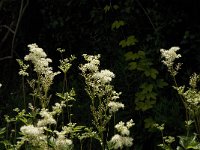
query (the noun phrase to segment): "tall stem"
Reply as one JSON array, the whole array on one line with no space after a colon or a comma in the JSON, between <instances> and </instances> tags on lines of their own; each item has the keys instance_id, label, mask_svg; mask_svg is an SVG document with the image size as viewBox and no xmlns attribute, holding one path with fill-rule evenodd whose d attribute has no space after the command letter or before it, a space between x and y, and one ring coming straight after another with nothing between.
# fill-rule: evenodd
<instances>
[{"instance_id":1,"label":"tall stem","mask_svg":"<svg viewBox=\"0 0 200 150\"><path fill-rule=\"evenodd\" d=\"M26 104L25 91L24 78L24 76L22 76L22 82L23 94L24 106L25 111L26 109Z\"/></svg>"},{"instance_id":2,"label":"tall stem","mask_svg":"<svg viewBox=\"0 0 200 150\"><path fill-rule=\"evenodd\" d=\"M186 117L186 121L190 120L189 119L189 112L188 114L187 104L185 102L183 97L179 94L181 101L182 101L186 111L186 115L185 113ZM174 84L175 82L175 87L179 88L178 87L178 84L177 84L175 76L173 76Z\"/></svg>"}]
</instances>

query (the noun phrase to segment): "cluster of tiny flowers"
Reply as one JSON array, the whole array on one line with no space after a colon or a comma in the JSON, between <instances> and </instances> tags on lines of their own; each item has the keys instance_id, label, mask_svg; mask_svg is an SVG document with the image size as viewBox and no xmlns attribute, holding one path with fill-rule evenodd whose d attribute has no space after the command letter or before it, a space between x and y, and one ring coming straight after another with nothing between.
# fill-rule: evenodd
<instances>
[{"instance_id":1,"label":"cluster of tiny flowers","mask_svg":"<svg viewBox=\"0 0 200 150\"><path fill-rule=\"evenodd\" d=\"M66 105L64 101L61 101L61 103L55 103L55 106L52 106L53 111L52 112L53 116L55 114L61 114L62 112L63 107L66 107Z\"/></svg>"},{"instance_id":2,"label":"cluster of tiny flowers","mask_svg":"<svg viewBox=\"0 0 200 150\"><path fill-rule=\"evenodd\" d=\"M162 49L160 50L161 54L161 55L165 60L162 61L164 65L165 64L167 67L169 72L174 76L178 73L177 72L180 68L181 64L180 63L176 66L175 70L173 67L175 59L182 57L180 56L182 55L175 53L181 48L177 47L172 47L168 50Z\"/></svg>"},{"instance_id":3,"label":"cluster of tiny flowers","mask_svg":"<svg viewBox=\"0 0 200 150\"><path fill-rule=\"evenodd\" d=\"M110 113L114 113L118 111L120 108L124 108L124 104L120 103L121 102L116 102L116 99L118 99L120 94L113 90L113 86L110 85L110 83L115 76L115 74L109 70L105 69L106 70L99 70L100 60L99 62L100 55L96 55L92 56L93 55L87 55L85 54L83 55L86 61L88 61L89 62L85 64L80 67L81 72L82 71L84 78L85 76L86 82L87 84L93 88L94 93L97 93L102 96L106 96L105 95L109 97L109 100L107 106L109 107L109 111Z\"/></svg>"},{"instance_id":4,"label":"cluster of tiny flowers","mask_svg":"<svg viewBox=\"0 0 200 150\"><path fill-rule=\"evenodd\" d=\"M56 133L57 137L55 140L56 149L69 149L72 145L73 144L72 140L69 139L65 137L65 134L67 134L63 131L59 132L57 131L53 131Z\"/></svg>"},{"instance_id":5,"label":"cluster of tiny flowers","mask_svg":"<svg viewBox=\"0 0 200 150\"><path fill-rule=\"evenodd\" d=\"M125 123L121 121L116 125L115 126L115 127L117 130L121 135L125 135L129 136L130 133L129 128L130 128L135 125L135 124L132 119L126 123L126 126Z\"/></svg>"},{"instance_id":6,"label":"cluster of tiny flowers","mask_svg":"<svg viewBox=\"0 0 200 150\"><path fill-rule=\"evenodd\" d=\"M42 135L44 132L42 127L35 127L32 125L28 125L26 126L22 126L20 129L20 130L23 134L31 136L36 136L34 137Z\"/></svg>"},{"instance_id":7,"label":"cluster of tiny flowers","mask_svg":"<svg viewBox=\"0 0 200 150\"><path fill-rule=\"evenodd\" d=\"M42 48L39 48L37 44L29 44L28 47L29 47L29 51L30 53L24 57L24 60L29 61L31 61L34 65L34 71L35 71L39 74L43 74L48 70L52 70L48 67L50 62L51 62L53 61L49 58L46 58L47 56L45 52L44 52Z\"/></svg>"},{"instance_id":8,"label":"cluster of tiny flowers","mask_svg":"<svg viewBox=\"0 0 200 150\"><path fill-rule=\"evenodd\" d=\"M116 134L113 136L109 142L112 144L113 149L120 149L118 148L122 149L124 147L128 147L132 146L133 142L133 138L129 137L130 133L129 128L130 128L135 125L132 119L126 123L126 126L125 123L121 121L116 125L115 126L115 127L120 134Z\"/></svg>"},{"instance_id":9,"label":"cluster of tiny flowers","mask_svg":"<svg viewBox=\"0 0 200 150\"><path fill-rule=\"evenodd\" d=\"M22 139L23 140L30 142L33 146L42 147L45 149L45 147L47 144L47 136L43 134L44 132L44 128L42 127L36 127L32 125L28 125L26 126L22 126L20 129L20 130L24 136Z\"/></svg>"},{"instance_id":10,"label":"cluster of tiny flowers","mask_svg":"<svg viewBox=\"0 0 200 150\"><path fill-rule=\"evenodd\" d=\"M108 104L109 110L110 113L114 113L118 111L120 108L124 108L124 104L119 102L110 101Z\"/></svg>"},{"instance_id":11,"label":"cluster of tiny flowers","mask_svg":"<svg viewBox=\"0 0 200 150\"><path fill-rule=\"evenodd\" d=\"M24 57L24 60L33 62L34 67L34 71L36 71L39 76L40 80L41 80L44 91L48 91L48 90L50 86L53 82L54 77L61 72L53 72L52 69L53 71L52 67L49 67L49 63L53 61L49 58L47 58L47 56L45 52L44 52L42 48L39 48L37 44L29 44L28 47L29 47L29 51L30 53Z\"/></svg>"},{"instance_id":12,"label":"cluster of tiny flowers","mask_svg":"<svg viewBox=\"0 0 200 150\"><path fill-rule=\"evenodd\" d=\"M104 70L99 71L101 72L95 72L92 76L93 79L96 80L98 81L96 82L103 84L110 83L115 76L116 75L112 72L106 69Z\"/></svg>"},{"instance_id":13,"label":"cluster of tiny flowers","mask_svg":"<svg viewBox=\"0 0 200 150\"><path fill-rule=\"evenodd\" d=\"M41 117L43 117L43 119L39 120L37 124L38 127L42 127L53 124L56 124L56 120L55 120L50 112L48 112L48 110L43 108L40 112Z\"/></svg>"},{"instance_id":14,"label":"cluster of tiny flowers","mask_svg":"<svg viewBox=\"0 0 200 150\"><path fill-rule=\"evenodd\" d=\"M197 84L198 80L199 82L200 76L195 73L190 77L190 79L189 83L192 88L196 88Z\"/></svg>"},{"instance_id":15,"label":"cluster of tiny flowers","mask_svg":"<svg viewBox=\"0 0 200 150\"><path fill-rule=\"evenodd\" d=\"M84 73L86 73L88 71L93 72L97 72L98 70L98 66L99 68L100 60L99 62L100 55L91 55L83 54L84 59L89 63L87 63L85 64L80 67L80 70Z\"/></svg>"},{"instance_id":16,"label":"cluster of tiny flowers","mask_svg":"<svg viewBox=\"0 0 200 150\"><path fill-rule=\"evenodd\" d=\"M17 60L18 64L19 62L20 68L19 75L24 76L29 76L29 74L25 71L28 69L29 65L24 64L24 62L22 60L18 59Z\"/></svg>"},{"instance_id":17,"label":"cluster of tiny flowers","mask_svg":"<svg viewBox=\"0 0 200 150\"><path fill-rule=\"evenodd\" d=\"M185 86L174 87L178 92L179 94L183 96L186 101L186 103L189 105L187 105L190 110L199 109L200 99L200 92L197 88L197 84L199 81L199 74L198 76L195 72L190 78L189 85L192 87L190 87L186 90L185 91Z\"/></svg>"}]
</instances>

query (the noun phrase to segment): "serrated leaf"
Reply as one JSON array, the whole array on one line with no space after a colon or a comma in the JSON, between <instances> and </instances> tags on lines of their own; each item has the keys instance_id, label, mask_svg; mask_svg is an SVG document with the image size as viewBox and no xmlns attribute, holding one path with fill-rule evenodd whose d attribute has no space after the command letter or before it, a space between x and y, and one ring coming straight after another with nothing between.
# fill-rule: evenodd
<instances>
[{"instance_id":1,"label":"serrated leaf","mask_svg":"<svg viewBox=\"0 0 200 150\"><path fill-rule=\"evenodd\" d=\"M107 13L110 9L111 7L108 5L107 4L104 8L104 12Z\"/></svg>"},{"instance_id":2,"label":"serrated leaf","mask_svg":"<svg viewBox=\"0 0 200 150\"><path fill-rule=\"evenodd\" d=\"M126 41L127 40L123 40L119 42L119 45L123 48L127 46Z\"/></svg>"},{"instance_id":3,"label":"serrated leaf","mask_svg":"<svg viewBox=\"0 0 200 150\"><path fill-rule=\"evenodd\" d=\"M0 135L5 133L6 131L6 127L2 128L0 128Z\"/></svg>"},{"instance_id":4,"label":"serrated leaf","mask_svg":"<svg viewBox=\"0 0 200 150\"><path fill-rule=\"evenodd\" d=\"M134 35L132 35L127 38L127 39L120 41L119 45L123 46L121 47L123 48L127 46L129 46L136 45L134 44L138 41L137 40Z\"/></svg>"},{"instance_id":5,"label":"serrated leaf","mask_svg":"<svg viewBox=\"0 0 200 150\"><path fill-rule=\"evenodd\" d=\"M121 20L117 21L114 21L111 27L112 30L117 29L120 27L125 25L125 22Z\"/></svg>"},{"instance_id":6,"label":"serrated leaf","mask_svg":"<svg viewBox=\"0 0 200 150\"><path fill-rule=\"evenodd\" d=\"M157 79L156 78L158 74L158 71L156 69L152 68L150 70L150 75L153 79Z\"/></svg>"},{"instance_id":7,"label":"serrated leaf","mask_svg":"<svg viewBox=\"0 0 200 150\"><path fill-rule=\"evenodd\" d=\"M137 40L133 34L131 37L130 35L127 39L127 46L136 45L134 44L138 41Z\"/></svg>"},{"instance_id":8,"label":"serrated leaf","mask_svg":"<svg viewBox=\"0 0 200 150\"><path fill-rule=\"evenodd\" d=\"M126 61L138 59L139 57L138 53L134 53L130 51L131 52L127 52L124 56L125 56L125 59Z\"/></svg>"},{"instance_id":9,"label":"serrated leaf","mask_svg":"<svg viewBox=\"0 0 200 150\"><path fill-rule=\"evenodd\" d=\"M129 65L128 69L131 70L135 70L137 67L137 62L130 62Z\"/></svg>"}]
</instances>

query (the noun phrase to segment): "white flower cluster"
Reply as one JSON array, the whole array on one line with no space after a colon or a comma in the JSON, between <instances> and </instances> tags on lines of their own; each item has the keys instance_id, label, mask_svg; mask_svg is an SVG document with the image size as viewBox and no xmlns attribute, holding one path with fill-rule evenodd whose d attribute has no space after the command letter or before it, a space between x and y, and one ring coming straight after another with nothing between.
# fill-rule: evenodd
<instances>
[{"instance_id":1,"label":"white flower cluster","mask_svg":"<svg viewBox=\"0 0 200 150\"><path fill-rule=\"evenodd\" d=\"M65 137L65 133L66 135L65 131L57 132L59 131L53 131L56 133L57 137L55 140L56 149L70 149L70 147L71 147L73 143L72 140L69 139Z\"/></svg>"},{"instance_id":2,"label":"white flower cluster","mask_svg":"<svg viewBox=\"0 0 200 150\"><path fill-rule=\"evenodd\" d=\"M164 56L165 60L163 60L163 62L166 66L170 67L173 66L174 62L174 61L176 58L180 58L182 56L180 54L176 54L176 52L181 48L177 47L172 47L168 50L162 49L160 51L163 58Z\"/></svg>"},{"instance_id":3,"label":"white flower cluster","mask_svg":"<svg viewBox=\"0 0 200 150\"><path fill-rule=\"evenodd\" d=\"M34 71L37 72L38 75L42 83L43 88L45 92L48 91L48 90L50 86L53 82L54 77L61 72L53 72L53 71L52 67L49 67L49 63L53 61L49 58L47 58L47 56L45 52L44 52L42 48L39 48L37 44L29 44L28 47L29 47L29 51L30 53L24 57L24 60L33 62L34 67Z\"/></svg>"},{"instance_id":4,"label":"white flower cluster","mask_svg":"<svg viewBox=\"0 0 200 150\"><path fill-rule=\"evenodd\" d=\"M93 72L97 72L98 70L99 64L100 66L100 60L99 62L100 55L91 55L83 54L84 59L89 63L87 63L85 64L80 67L80 70L84 73L88 72L86 71Z\"/></svg>"},{"instance_id":5,"label":"white flower cluster","mask_svg":"<svg viewBox=\"0 0 200 150\"><path fill-rule=\"evenodd\" d=\"M19 62L20 68L19 75L24 76L29 76L29 74L25 71L28 69L29 65L24 64L24 62L22 60L18 59L17 60L18 64Z\"/></svg>"},{"instance_id":6,"label":"white flower cluster","mask_svg":"<svg viewBox=\"0 0 200 150\"><path fill-rule=\"evenodd\" d=\"M45 132L44 131L42 127L35 127L32 125L28 125L26 126L22 126L20 129L21 132L26 135L31 136L32 136L36 137L41 135Z\"/></svg>"},{"instance_id":7,"label":"white flower cluster","mask_svg":"<svg viewBox=\"0 0 200 150\"><path fill-rule=\"evenodd\" d=\"M120 108L124 108L124 104L117 102L114 101L120 97L118 96L122 93L117 93L117 92L113 90L113 86L110 85L110 83L115 76L115 74L109 70L105 69L106 70L99 70L100 60L99 62L100 55L90 55L84 54L83 56L88 63L85 64L80 67L80 69L82 72L82 73L86 80L86 84L92 87L94 93L100 95L100 97L107 95L109 98L108 106L110 110L109 111L110 113L114 113L120 109Z\"/></svg>"},{"instance_id":8,"label":"white flower cluster","mask_svg":"<svg viewBox=\"0 0 200 150\"><path fill-rule=\"evenodd\" d=\"M0 82L0 87L1 89L2 85Z\"/></svg>"},{"instance_id":9,"label":"white flower cluster","mask_svg":"<svg viewBox=\"0 0 200 150\"><path fill-rule=\"evenodd\" d=\"M47 56L45 52L44 52L42 48L39 48L37 44L29 44L28 47L29 47L29 51L30 53L24 57L24 60L29 61L31 61L34 65L34 71L35 71L39 74L43 74L47 71L51 70L53 69L48 67L50 62L51 62L53 61L49 58L46 58Z\"/></svg>"},{"instance_id":10,"label":"white flower cluster","mask_svg":"<svg viewBox=\"0 0 200 150\"><path fill-rule=\"evenodd\" d=\"M110 113L114 113L118 111L120 108L124 108L124 104L120 102L109 101L111 102L108 103L109 111Z\"/></svg>"},{"instance_id":11,"label":"white flower cluster","mask_svg":"<svg viewBox=\"0 0 200 150\"><path fill-rule=\"evenodd\" d=\"M49 113L48 110L43 108L40 112L41 117L43 117L43 119L39 120L37 124L38 127L44 127L48 125L55 124L56 124L56 121L53 117L50 111Z\"/></svg>"},{"instance_id":12,"label":"white flower cluster","mask_svg":"<svg viewBox=\"0 0 200 150\"><path fill-rule=\"evenodd\" d=\"M162 56L165 60L162 61L164 65L165 64L167 67L169 72L174 76L178 73L177 72L180 68L181 64L179 62L177 65L175 69L173 67L175 59L182 57L180 56L182 55L175 53L181 48L177 47L172 47L168 50L162 49L160 50L161 54L161 58Z\"/></svg>"},{"instance_id":13,"label":"white flower cluster","mask_svg":"<svg viewBox=\"0 0 200 150\"><path fill-rule=\"evenodd\" d=\"M116 75L112 72L106 69L104 70L99 71L101 72L95 72L92 76L92 78L98 82L99 83L103 84L110 83L115 76Z\"/></svg>"},{"instance_id":14,"label":"white flower cluster","mask_svg":"<svg viewBox=\"0 0 200 150\"><path fill-rule=\"evenodd\" d=\"M129 136L130 134L129 128L130 128L135 125L135 124L132 119L126 123L126 126L125 123L121 121L116 125L115 126L115 127L117 130L121 135L125 135Z\"/></svg>"},{"instance_id":15,"label":"white flower cluster","mask_svg":"<svg viewBox=\"0 0 200 150\"><path fill-rule=\"evenodd\" d=\"M113 149L122 149L124 147L128 147L132 146L133 142L133 138L129 137L130 133L129 128L130 128L135 125L134 124L134 123L132 119L126 123L126 126L125 123L121 121L116 125L115 126L115 127L120 134L116 134L111 138L112 139L108 142L111 143Z\"/></svg>"},{"instance_id":16,"label":"white flower cluster","mask_svg":"<svg viewBox=\"0 0 200 150\"><path fill-rule=\"evenodd\" d=\"M22 126L20 129L20 130L24 136L22 139L26 141L29 141L33 146L42 147L45 149L45 148L47 145L47 137L48 136L44 135L44 128L42 127L36 127L32 125L28 125L26 126Z\"/></svg>"}]
</instances>

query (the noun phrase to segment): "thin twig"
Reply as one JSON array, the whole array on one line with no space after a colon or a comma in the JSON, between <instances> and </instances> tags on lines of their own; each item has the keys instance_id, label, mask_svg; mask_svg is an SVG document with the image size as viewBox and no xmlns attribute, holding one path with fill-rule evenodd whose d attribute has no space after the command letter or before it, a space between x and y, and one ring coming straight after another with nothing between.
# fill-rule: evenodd
<instances>
[{"instance_id":1,"label":"thin twig","mask_svg":"<svg viewBox=\"0 0 200 150\"><path fill-rule=\"evenodd\" d=\"M7 59L12 59L13 58L14 48L15 41L16 37L20 22L21 22L21 19L25 11L25 10L27 7L29 3L29 0L27 0L25 6L24 4L24 0L21 0L20 9L18 18L14 32L13 30L11 30L14 35L13 36L12 40L11 49L10 56L6 56L2 58L0 58L0 61ZM11 28L8 28L9 31ZM6 27L7 29L7 26L3 26Z\"/></svg>"},{"instance_id":2,"label":"thin twig","mask_svg":"<svg viewBox=\"0 0 200 150\"><path fill-rule=\"evenodd\" d=\"M143 6L140 2L141 1L137 0L136 1L141 8L144 12L148 19L154 30L157 31L154 25L154 24L151 19L147 12Z\"/></svg>"}]
</instances>

